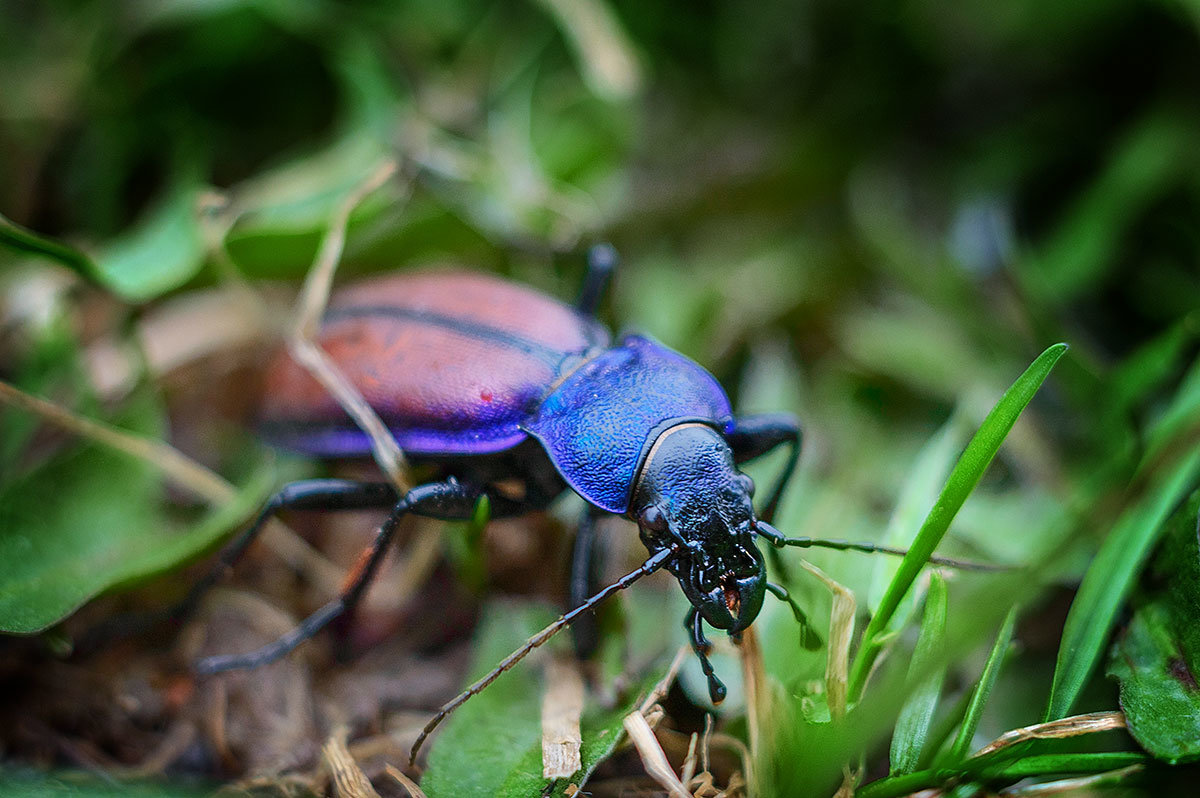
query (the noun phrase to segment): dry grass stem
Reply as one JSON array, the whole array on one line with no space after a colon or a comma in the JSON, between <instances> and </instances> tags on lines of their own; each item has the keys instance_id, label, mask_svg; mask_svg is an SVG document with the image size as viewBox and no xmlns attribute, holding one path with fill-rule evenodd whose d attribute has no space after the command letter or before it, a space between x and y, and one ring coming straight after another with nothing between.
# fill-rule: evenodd
<instances>
[{"instance_id":1,"label":"dry grass stem","mask_svg":"<svg viewBox=\"0 0 1200 798\"><path fill-rule=\"evenodd\" d=\"M342 256L349 218L354 209L369 195L386 183L398 171L398 164L393 158L387 158L375 166L367 177L346 197L333 214L313 264L306 277L297 306L297 311L293 329L293 337L311 338L316 334L330 294L334 274Z\"/></svg>"},{"instance_id":2,"label":"dry grass stem","mask_svg":"<svg viewBox=\"0 0 1200 798\"><path fill-rule=\"evenodd\" d=\"M644 715L666 695L677 676L680 669L688 657L690 649L686 644L680 647L663 677L655 685L639 707L639 711Z\"/></svg>"},{"instance_id":3,"label":"dry grass stem","mask_svg":"<svg viewBox=\"0 0 1200 798\"><path fill-rule=\"evenodd\" d=\"M389 763L385 767L386 773L407 790L410 798L426 798L425 794L415 782L398 768Z\"/></svg>"},{"instance_id":4,"label":"dry grass stem","mask_svg":"<svg viewBox=\"0 0 1200 798\"><path fill-rule=\"evenodd\" d=\"M801 566L815 576L831 591L833 599L829 635L829 652L825 674L827 695L831 718L837 720L845 716L847 709L848 693L849 652L854 630L854 622L857 605L853 593L829 577L819 568L805 560L800 559Z\"/></svg>"},{"instance_id":5,"label":"dry grass stem","mask_svg":"<svg viewBox=\"0 0 1200 798\"><path fill-rule=\"evenodd\" d=\"M546 779L568 778L582 768L581 753L582 737L580 723L584 705L584 686L577 662L554 658L548 662L546 669L546 689L543 696L541 711L543 775Z\"/></svg>"},{"instance_id":6,"label":"dry grass stem","mask_svg":"<svg viewBox=\"0 0 1200 798\"><path fill-rule=\"evenodd\" d=\"M752 795L756 793L755 763L771 745L770 739L763 739L769 735L774 723L761 647L755 626L752 626L743 633L740 648L742 666L750 756L746 761L746 779Z\"/></svg>"},{"instance_id":7,"label":"dry grass stem","mask_svg":"<svg viewBox=\"0 0 1200 798\"><path fill-rule=\"evenodd\" d=\"M329 736L322 749L322 761L332 781L332 795L336 798L381 798L365 774L351 755L346 745L347 731L344 727L339 727Z\"/></svg>"},{"instance_id":8,"label":"dry grass stem","mask_svg":"<svg viewBox=\"0 0 1200 798\"><path fill-rule=\"evenodd\" d=\"M343 251L348 220L354 208L367 196L381 186L396 173L399 164L388 158L380 164L343 202L334 213L298 300L295 322L289 337L289 352L295 361L303 367L327 390L354 421L370 437L373 457L383 472L402 494L411 487L405 475L405 458L391 433L375 411L325 353L314 342L331 291L333 276Z\"/></svg>"},{"instance_id":9,"label":"dry grass stem","mask_svg":"<svg viewBox=\"0 0 1200 798\"><path fill-rule=\"evenodd\" d=\"M671 798L693 798L692 794L685 787L673 770L662 748L645 718L640 712L632 712L624 718L624 728L638 752L647 773L665 789Z\"/></svg>"},{"instance_id":10,"label":"dry grass stem","mask_svg":"<svg viewBox=\"0 0 1200 798\"><path fill-rule=\"evenodd\" d=\"M1008 731L973 754L972 758L981 757L1015 744L1035 739L1058 739L1126 728L1126 722L1124 714L1118 711L1110 711L1083 714L1044 723L1037 724Z\"/></svg>"},{"instance_id":11,"label":"dry grass stem","mask_svg":"<svg viewBox=\"0 0 1200 798\"><path fill-rule=\"evenodd\" d=\"M28 394L0 379L0 401L36 415L45 421L84 439L119 452L151 465L173 484L211 506L227 504L236 498L237 488L219 475L188 457L164 441L146 437L76 414L50 401ZM336 591L341 581L341 570L278 520L272 518L261 537L267 546L280 554L286 562L329 592Z\"/></svg>"}]
</instances>

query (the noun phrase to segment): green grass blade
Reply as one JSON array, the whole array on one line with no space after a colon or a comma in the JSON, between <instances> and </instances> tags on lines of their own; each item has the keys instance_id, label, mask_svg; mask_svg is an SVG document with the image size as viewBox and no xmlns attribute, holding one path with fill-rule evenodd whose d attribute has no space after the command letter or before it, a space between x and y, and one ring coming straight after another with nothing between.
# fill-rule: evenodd
<instances>
[{"instance_id":1,"label":"green grass blade","mask_svg":"<svg viewBox=\"0 0 1200 798\"><path fill-rule=\"evenodd\" d=\"M951 761L959 762L966 758L983 710L994 686L1006 653L1011 643L1016 619L1016 607L1012 607L1006 616L1002 624L994 645L989 655L980 679L973 693L961 726L949 754Z\"/></svg>"},{"instance_id":2,"label":"green grass blade","mask_svg":"<svg viewBox=\"0 0 1200 798\"><path fill-rule=\"evenodd\" d=\"M1151 446L1132 482L1143 489L1137 499L1119 516L1084 577L1067 618L1060 647L1045 720L1067 717L1099 660L1119 612L1169 515L1200 481L1200 447L1196 446L1196 419L1200 418L1200 365L1198 361L1150 436Z\"/></svg>"},{"instance_id":3,"label":"green grass blade","mask_svg":"<svg viewBox=\"0 0 1200 798\"><path fill-rule=\"evenodd\" d=\"M1068 348L1064 342L1047 348L1009 388L987 416L955 465L937 500L932 508L866 629L860 649L853 663L849 690L852 701L859 698L869 673L884 644L884 635L897 608L948 529L957 512L978 483L1016 420L1045 380L1054 366Z\"/></svg>"},{"instance_id":4,"label":"green grass blade","mask_svg":"<svg viewBox=\"0 0 1200 798\"><path fill-rule=\"evenodd\" d=\"M947 609L947 589L944 577L934 574L927 597L921 632L910 668L910 674L920 679L900 712L893 735L890 756L890 771L892 775L910 773L916 770L927 740L935 708L940 695L946 667L944 655Z\"/></svg>"},{"instance_id":5,"label":"green grass blade","mask_svg":"<svg viewBox=\"0 0 1200 798\"><path fill-rule=\"evenodd\" d=\"M940 786L953 779L986 779L990 781L1011 781L1063 774L1080 774L1103 773L1121 768L1152 763L1154 759L1141 752L1082 752L1025 756L999 764L969 761L958 767L925 769L909 774L887 777L863 786L856 794L860 798L897 798ZM966 794L975 795L978 788L966 790Z\"/></svg>"},{"instance_id":6,"label":"green grass blade","mask_svg":"<svg viewBox=\"0 0 1200 798\"><path fill-rule=\"evenodd\" d=\"M93 282L101 282L96 264L84 253L74 248L36 233L13 222L0 214L0 244L15 250L45 257L55 261L71 269L84 278Z\"/></svg>"}]
</instances>

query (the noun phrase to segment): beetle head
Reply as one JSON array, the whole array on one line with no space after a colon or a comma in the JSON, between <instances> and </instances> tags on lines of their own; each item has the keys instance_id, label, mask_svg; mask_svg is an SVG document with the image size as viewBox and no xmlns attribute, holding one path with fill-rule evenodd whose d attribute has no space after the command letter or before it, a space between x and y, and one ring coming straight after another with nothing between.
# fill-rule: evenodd
<instances>
[{"instance_id":1,"label":"beetle head","mask_svg":"<svg viewBox=\"0 0 1200 798\"><path fill-rule=\"evenodd\" d=\"M685 423L667 429L654 442L635 486L631 514L639 525L641 537L652 553L674 546L678 552L665 566L679 581L684 594L710 626L736 634L748 627L759 614L766 591L765 563L753 540L754 517L752 504L753 482L737 471L728 444L715 429L700 423Z\"/></svg>"}]
</instances>

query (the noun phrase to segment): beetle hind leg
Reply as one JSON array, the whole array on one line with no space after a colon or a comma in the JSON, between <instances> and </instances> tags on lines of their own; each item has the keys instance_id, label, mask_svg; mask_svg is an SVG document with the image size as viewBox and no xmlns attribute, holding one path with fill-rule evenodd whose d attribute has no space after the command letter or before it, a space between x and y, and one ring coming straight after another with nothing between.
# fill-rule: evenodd
<instances>
[{"instance_id":1,"label":"beetle hind leg","mask_svg":"<svg viewBox=\"0 0 1200 798\"><path fill-rule=\"evenodd\" d=\"M379 568L402 518L408 513L444 519L463 520L472 517L480 491L451 478L444 481L425 484L414 488L395 503L387 518L380 527L360 566L353 571L347 585L340 594L302 621L300 625L275 641L254 651L239 655L219 655L203 658L195 664L195 671L203 676L230 670L259 667L280 659L340 616L353 610L363 595Z\"/></svg>"}]
</instances>

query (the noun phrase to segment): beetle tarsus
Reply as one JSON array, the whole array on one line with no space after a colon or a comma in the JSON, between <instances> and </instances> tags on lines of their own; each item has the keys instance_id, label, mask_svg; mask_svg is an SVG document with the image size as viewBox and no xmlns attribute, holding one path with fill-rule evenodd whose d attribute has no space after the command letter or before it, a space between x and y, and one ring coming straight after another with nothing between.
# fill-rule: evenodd
<instances>
[{"instance_id":1,"label":"beetle tarsus","mask_svg":"<svg viewBox=\"0 0 1200 798\"><path fill-rule=\"evenodd\" d=\"M727 697L727 689L717 676L708 656L711 651L711 643L704 634L703 627L703 618L694 606L686 615L684 624L689 633L689 639L693 650L700 662L702 670L707 680L710 698L713 704L720 704Z\"/></svg>"}]
</instances>

